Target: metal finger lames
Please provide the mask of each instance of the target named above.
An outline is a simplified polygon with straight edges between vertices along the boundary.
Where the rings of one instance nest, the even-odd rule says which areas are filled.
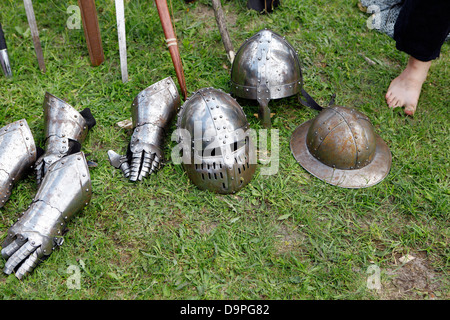
[[[12,226],[8,229],[7,236],[2,245],[1,255],[7,260],[3,270],[7,274],[14,272],[17,278],[21,279],[33,270],[44,256],[50,255],[57,246],[63,243],[63,234],[68,222],[88,205],[92,196],[92,187],[89,170],[84,154],[80,152],[68,156],[52,164],[49,169],[32,202],[28,208]]]
[[[126,155],[121,155],[111,150],[108,151],[109,160],[111,165],[117,169],[121,169],[125,177],[134,182],[140,181],[159,170],[162,164],[164,158],[163,151],[163,146],[167,132],[168,127],[179,109],[181,102],[176,85],[170,76],[153,84],[140,92],[135,98],[131,107],[133,131],[128,147]]]

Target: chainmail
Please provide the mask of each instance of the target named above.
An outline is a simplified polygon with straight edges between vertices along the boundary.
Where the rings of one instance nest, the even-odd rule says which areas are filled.
[[[400,12],[404,2],[404,0],[359,0],[359,6],[362,11],[372,14],[367,23],[369,29],[374,29],[378,31],[386,34],[393,39],[394,34],[394,30],[395,24]],[[450,38],[450,34],[448,34],[446,40],[447,42]]]

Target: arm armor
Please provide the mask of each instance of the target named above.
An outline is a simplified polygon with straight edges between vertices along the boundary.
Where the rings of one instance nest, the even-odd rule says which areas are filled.
[[[162,151],[161,151],[165,136],[165,130],[167,130],[180,105],[180,97],[177,91],[175,84],[172,79],[169,77],[150,86],[138,94],[135,98],[132,105],[132,120],[134,129],[130,144],[130,151],[133,153],[145,151],[149,153],[157,153],[158,157],[162,159]]]
[[[158,170],[163,160],[163,146],[167,130],[181,103],[177,88],[170,76],[142,90],[134,99],[131,109],[132,113],[133,133],[128,148],[126,157],[121,156],[110,150],[108,153],[111,165],[117,168],[121,168],[125,176],[130,178],[131,181],[141,180],[144,177]]]
[[[39,185],[49,166],[54,162],[67,155],[81,151],[81,143],[86,139],[88,132],[96,123],[89,109],[87,108],[80,112],[76,111],[73,107],[64,101],[52,95],[47,92],[44,101],[44,114],[45,136],[45,154],[36,161],[36,166],[37,181]]]
[[[9,274],[19,267],[15,275],[19,278],[30,272],[43,256],[51,254],[55,246],[63,243],[62,234],[68,222],[89,203],[92,195],[89,169],[84,154],[80,152],[65,157],[51,165],[40,185],[36,195],[29,207],[9,230],[6,238],[2,246],[2,256],[9,259],[5,265],[4,272]]]
[[[23,176],[25,172],[33,166],[37,156],[37,151],[32,134],[26,120],[23,119],[7,125],[0,129],[0,208],[4,206],[5,202],[9,199],[10,195],[15,183]]]

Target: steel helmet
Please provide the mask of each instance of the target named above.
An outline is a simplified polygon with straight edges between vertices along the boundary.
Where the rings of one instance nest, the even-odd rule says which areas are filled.
[[[251,145],[251,139],[248,131],[249,127],[246,116],[241,107],[230,95],[220,90],[212,88],[203,88],[193,94],[181,107],[177,122],[177,140],[183,144],[183,155],[184,159],[182,164],[188,176],[195,185],[201,189],[224,194],[237,192],[251,180],[256,168],[256,161],[252,161],[252,156],[254,149]]]
[[[231,73],[231,92],[238,97],[253,100],[257,100],[260,106],[259,114],[265,127],[270,127],[270,110],[267,105],[271,99],[278,99],[288,97],[300,93],[303,85],[302,75],[300,61],[294,48],[285,38],[270,30],[264,29],[245,41],[245,43],[239,48],[233,61]]]
[[[376,134],[368,117],[356,110],[341,106],[333,105],[322,110],[316,118],[305,122],[296,128],[291,138],[290,145],[294,158],[309,172],[318,178],[331,184],[347,188],[360,188],[372,186],[383,180],[389,172],[391,165],[391,153],[389,148],[382,138]]]

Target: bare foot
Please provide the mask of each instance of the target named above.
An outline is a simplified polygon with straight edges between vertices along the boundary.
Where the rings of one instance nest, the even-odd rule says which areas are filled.
[[[419,98],[422,86],[427,77],[428,71],[431,65],[431,61],[424,62],[411,57],[410,56],[407,67],[403,70],[401,74],[392,81],[389,87],[385,97],[390,108],[405,107],[404,112],[411,116],[415,113]]]

